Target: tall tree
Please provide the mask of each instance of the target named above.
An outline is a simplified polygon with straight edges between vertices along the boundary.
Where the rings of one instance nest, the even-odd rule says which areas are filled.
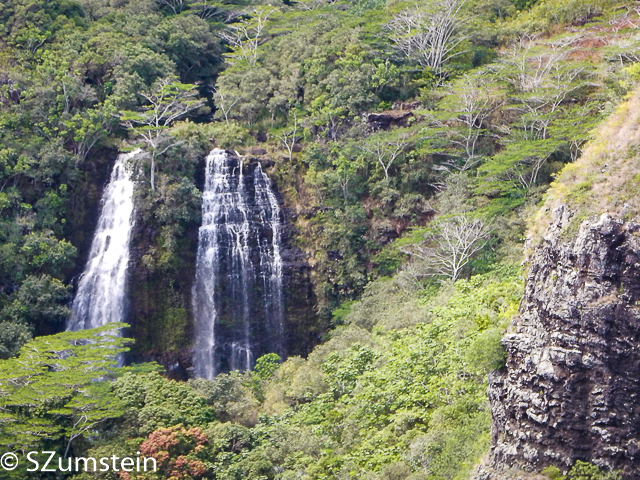
[[[266,26],[268,20],[277,10],[272,7],[257,6],[247,13],[248,18],[244,18],[236,23],[230,24],[226,30],[220,32],[220,36],[229,46],[232,50],[232,53],[228,54],[227,58],[230,63],[238,61],[245,61],[252,66],[256,64],[258,57],[258,48],[261,44],[263,40],[263,32]]]
[[[289,161],[291,161],[296,143],[299,139],[297,134],[299,125],[298,124],[297,114],[294,112],[293,116],[294,118],[294,125],[290,128],[284,128],[280,131],[280,135],[275,135],[285,147],[287,150],[289,158]]]
[[[458,280],[464,268],[470,261],[486,244],[492,232],[491,224],[479,218],[473,218],[467,214],[457,214],[452,216],[442,217],[434,221],[429,229],[424,232],[420,241],[401,245],[400,250],[404,253],[420,260],[421,276],[442,276],[450,278],[454,282]]]
[[[172,140],[167,133],[167,128],[176,120],[190,112],[201,107],[205,102],[198,98],[197,85],[180,83],[175,77],[168,77],[157,80],[149,92],[139,92],[146,102],[140,111],[123,111],[120,115],[121,123],[130,130],[145,143],[151,157],[150,185],[152,190],[155,191],[155,171],[157,158],[179,142]]]
[[[372,138],[361,146],[362,150],[376,160],[383,170],[385,177],[385,182],[389,184],[389,170],[394,163],[405,151],[411,143],[409,132],[404,131],[400,133],[394,132],[390,134],[380,134]]]
[[[456,48],[466,39],[461,33],[461,27],[465,20],[461,11],[467,0],[428,0],[421,4],[417,3],[413,6],[403,10],[392,18],[388,25],[391,34],[391,38],[400,52],[423,67],[429,67],[437,78],[444,78],[444,64],[453,57],[457,55]]]
[[[485,72],[478,74],[467,74],[458,81],[448,87],[449,93],[439,105],[445,111],[438,116],[443,120],[435,122],[445,131],[448,142],[447,149],[453,148],[453,154],[442,152],[450,156],[445,165],[459,171],[465,171],[475,166],[482,160],[482,156],[479,152],[479,143],[487,128],[487,121],[493,112],[502,106],[505,97],[496,80]]]

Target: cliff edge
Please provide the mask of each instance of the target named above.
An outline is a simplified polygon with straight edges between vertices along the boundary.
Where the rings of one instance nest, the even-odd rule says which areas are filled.
[[[566,167],[553,185],[531,228],[528,277],[520,309],[503,340],[507,353],[506,367],[489,377],[489,394],[493,421],[491,450],[488,458],[475,474],[476,480],[528,478],[525,472],[539,472],[551,464],[565,471],[577,460],[589,461],[605,469],[621,471],[625,479],[639,478],[640,456],[640,225],[637,221],[640,162],[638,151],[640,128],[640,95],[636,91],[603,126],[577,162]]]

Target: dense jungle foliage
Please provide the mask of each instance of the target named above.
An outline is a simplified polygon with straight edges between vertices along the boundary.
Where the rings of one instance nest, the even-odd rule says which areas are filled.
[[[157,473],[39,473],[37,478],[112,479],[464,479],[488,448],[490,423],[485,377],[504,360],[500,339],[519,302],[523,281],[520,266],[526,222],[558,170],[578,157],[593,128],[617,105],[639,77],[640,37],[638,8],[613,0],[303,0],[295,1],[227,0],[0,0],[0,445],[21,454],[38,449],[76,457],[132,456],[134,452],[157,459]],[[191,339],[190,292],[200,216],[202,159],[214,145],[263,159],[278,187],[297,230],[295,241],[311,265],[317,308],[302,326],[324,333],[323,341],[306,358],[262,356],[253,372],[221,374],[214,380],[169,381],[156,364],[116,368],[114,356],[129,347],[140,358],[164,358],[190,351]],[[137,180],[131,327],[134,344],[102,332],[63,333],[76,280],[86,259],[104,185],[116,154],[137,145],[146,151],[133,168]],[[592,466],[580,464],[567,474],[569,479],[614,478]],[[23,461],[7,478],[34,478]],[[158,99],[168,108],[161,114],[150,105]],[[561,478],[561,472],[549,469],[548,478]]]

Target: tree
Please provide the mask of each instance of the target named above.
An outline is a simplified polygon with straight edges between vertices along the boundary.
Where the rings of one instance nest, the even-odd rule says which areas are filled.
[[[187,383],[196,392],[206,399],[208,405],[212,407],[215,412],[215,419],[221,422],[231,422],[248,427],[255,426],[258,421],[259,402],[247,381],[248,372],[233,371],[229,373],[221,373],[212,381],[201,378],[191,379]],[[279,359],[275,367],[279,367]]]
[[[1,316],[12,322],[34,325],[39,329],[46,329],[47,325],[63,323],[72,312],[68,306],[70,295],[70,287],[66,286],[59,280],[46,275],[27,276],[13,297],[13,301],[3,310]]]
[[[506,146],[506,148],[497,154],[479,169],[484,180],[478,191],[489,192],[496,189],[504,191],[515,186],[526,191],[533,187],[537,184],[540,173],[547,162],[566,142],[554,139],[538,140],[517,139],[517,135],[513,135],[514,140]]]
[[[238,10],[229,10],[229,5],[213,0],[189,0],[189,8],[196,13],[197,16],[204,20],[215,18],[225,24],[233,21],[237,18],[242,15],[242,12]]]
[[[582,151],[583,146],[589,138],[591,133],[596,127],[601,120],[602,116],[598,102],[588,102],[583,105],[579,105],[571,107],[561,112],[559,117],[549,126],[549,133],[552,138],[563,139],[568,143],[568,147],[570,158],[572,162],[576,161]]]
[[[147,104],[143,106],[141,112],[125,111],[120,114],[121,123],[135,134],[140,137],[150,151],[151,159],[150,185],[152,190],[155,191],[155,167],[157,158],[178,143],[169,139],[166,130],[174,121],[184,116],[188,113],[202,106],[205,102],[197,98],[197,85],[180,83],[175,77],[168,77],[157,80],[149,92],[141,92],[140,95],[146,100]]]
[[[597,466],[593,464],[579,460],[578,459],[566,477],[567,480],[620,480],[621,476],[619,472],[604,472]]]
[[[178,14],[182,12],[186,8],[188,7],[188,0],[154,0],[160,5],[168,6],[174,14]]]
[[[125,346],[130,340],[120,337],[116,332],[126,324],[109,324],[99,328],[36,338],[22,347],[18,357],[0,362],[0,444],[15,451],[28,452],[46,440],[58,442],[63,438],[67,439],[66,452],[68,452],[73,440],[83,435],[105,419],[116,417],[122,414],[118,401],[108,393],[105,381],[114,377],[118,370],[116,357],[119,353],[129,350]]]
[[[349,158],[338,151],[334,151],[335,156],[332,160],[333,170],[333,177],[337,182],[341,190],[345,202],[347,202],[350,195],[349,188],[351,181],[353,180],[362,164],[361,160],[359,158],[353,159]]]
[[[221,111],[224,117],[226,124],[229,125],[229,115],[232,108],[242,99],[241,95],[234,95],[230,90],[223,88],[217,88],[214,86],[210,85],[210,89],[213,93],[215,103],[219,111]]]
[[[45,272],[57,277],[62,276],[64,271],[74,265],[75,258],[77,254],[77,250],[72,244],[65,240],[58,240],[51,230],[45,230],[38,232],[34,232],[24,237],[24,244],[20,250],[23,256],[26,270],[38,274]]]
[[[205,425],[214,420],[215,413],[213,409],[207,405],[206,400],[185,383],[165,379],[155,371],[145,375],[126,373],[113,383],[113,393],[128,410],[127,425],[132,434],[146,436],[155,430],[180,424],[186,427]]]
[[[403,132],[398,135],[394,135],[390,138],[387,134],[375,137],[370,141],[362,145],[362,150],[373,157],[383,169],[385,177],[385,182],[389,183],[389,170],[396,160],[403,154],[405,150],[410,144],[409,139],[411,135],[407,132]]]
[[[459,53],[454,50],[466,39],[460,32],[460,28],[465,21],[461,14],[461,10],[467,0],[428,0],[422,5],[417,4],[400,12],[394,16],[388,26],[391,33],[391,38],[400,52],[423,67],[429,67],[437,78],[442,78],[444,74],[444,64]]]
[[[473,218],[467,214],[459,214],[448,217],[442,217],[435,220],[427,231],[422,233],[420,242],[400,244],[400,250],[404,253],[418,259],[422,264],[422,276],[443,276],[449,278],[454,282],[459,279],[463,269],[473,257],[477,253],[485,246],[492,232],[491,225],[480,218]]]
[[[262,34],[268,19],[277,11],[274,7],[255,7],[248,13],[249,19],[242,18],[239,22],[229,25],[227,30],[220,32],[219,36],[228,43],[233,52],[226,56],[232,63],[237,60],[242,61],[246,61],[250,66],[255,66],[258,56],[258,48],[262,42]]]
[[[268,379],[272,377],[274,373],[280,365],[281,359],[278,354],[274,353],[270,353],[264,355],[257,359],[256,364],[253,375],[260,380],[264,380]]]
[[[9,321],[2,321],[0,324],[0,359],[4,360],[12,357],[18,354],[20,348],[32,338],[31,327],[21,322]]]
[[[330,3],[325,0],[303,0],[295,2],[295,5],[306,11],[314,11],[319,8],[320,8],[327,3]]]
[[[440,107],[445,109],[444,122],[452,124],[454,128],[445,130],[449,133],[451,143],[455,146],[458,154],[445,164],[459,171],[465,171],[475,166],[483,158],[478,152],[478,143],[486,128],[485,123],[492,113],[503,104],[503,95],[498,91],[495,79],[488,74],[467,74],[448,89],[450,94],[440,103]],[[446,125],[442,124],[438,126],[444,127]]]
[[[515,98],[518,103],[520,128],[528,139],[547,139],[548,129],[554,118],[553,114],[558,110],[572,92],[584,86],[580,79],[590,73],[587,64],[568,61],[571,53],[577,49],[575,45],[577,37],[562,39],[544,46],[536,44],[536,36],[522,35],[515,44],[511,52],[507,54],[503,61],[504,67],[501,74],[510,79],[516,90]]]
[[[297,116],[294,111],[294,123],[292,128],[288,129],[286,128],[282,130],[280,135],[276,135],[276,138],[278,138],[288,151],[289,157],[289,161],[291,161],[294,148],[298,139],[297,133],[298,129],[298,121]]]
[[[537,42],[536,35],[521,35],[510,52],[505,54],[498,71],[506,81],[512,84],[511,104],[502,111],[513,116],[513,123],[500,126],[502,148],[494,157],[479,168],[484,180],[478,190],[482,192],[510,191],[520,197],[537,184],[544,173],[550,160],[576,159],[584,142],[588,137],[588,132],[594,125],[594,112],[588,101],[583,104],[579,95],[581,90],[590,86],[590,68],[588,64],[571,60],[571,54],[578,49],[576,36],[562,37],[558,40],[544,43]]]
[[[187,429],[180,424],[169,428],[161,428],[153,432],[140,446],[140,451],[143,456],[153,458],[157,461],[157,472],[154,467],[154,473],[146,473],[139,477],[134,472],[127,477],[131,479],[142,478],[163,479],[167,478],[176,479],[188,479],[192,480],[201,479],[207,470],[205,463],[208,444],[209,440],[206,434],[198,427]],[[204,458],[199,458],[198,454]]]

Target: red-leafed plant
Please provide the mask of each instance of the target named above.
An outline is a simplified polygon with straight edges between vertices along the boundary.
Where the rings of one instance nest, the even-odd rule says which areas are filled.
[[[140,447],[140,453],[142,457],[153,458],[157,461],[157,472],[120,472],[120,478],[124,480],[145,479],[153,479],[160,478],[170,480],[200,480],[207,470],[205,464],[198,454],[204,451],[208,442],[207,435],[198,427],[186,429],[182,424],[167,428],[160,428],[149,435],[148,439],[143,442]]]

